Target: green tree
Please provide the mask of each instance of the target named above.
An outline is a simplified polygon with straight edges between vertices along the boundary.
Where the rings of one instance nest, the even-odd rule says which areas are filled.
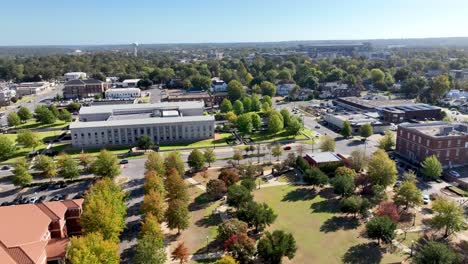
[[[271,96],[267,95],[264,95],[263,97],[263,101],[266,103],[271,107],[273,104],[273,102]]]
[[[248,202],[243,204],[240,208],[237,213],[238,219],[247,222],[250,226],[254,226],[256,232],[262,231],[266,227],[273,223],[276,220],[277,216],[274,212],[272,208],[271,208],[265,203],[257,203],[253,201]]]
[[[270,114],[270,116],[268,122],[268,131],[273,134],[275,134],[283,130],[284,126],[283,120],[282,120],[280,115],[276,114]]]
[[[67,179],[73,179],[77,178],[80,174],[80,170],[78,166],[78,162],[73,159],[70,155],[66,154],[62,153],[64,154],[59,155],[58,160],[59,160],[58,164],[59,170],[60,175]]]
[[[370,159],[368,167],[368,174],[371,180],[374,185],[380,185],[384,187],[390,186],[394,184],[396,180],[397,176],[397,171],[396,166],[394,161],[390,159],[388,155],[385,151],[379,149],[374,152]]]
[[[207,184],[206,188],[206,192],[208,196],[211,200],[217,200],[223,197],[225,194],[227,190],[227,188],[225,182],[221,180],[217,179],[211,179]]]
[[[126,195],[122,192],[121,187],[116,184],[112,179],[106,178],[95,183],[86,194],[83,205],[83,211],[80,222],[85,234],[96,232],[101,233],[105,240],[109,240],[115,242],[119,242],[119,237],[125,226],[126,207],[124,202]]]
[[[467,226],[464,221],[464,212],[462,207],[458,205],[455,201],[448,200],[447,198],[439,198],[435,200],[432,206],[432,210],[434,211],[434,217],[430,221],[430,225],[434,228],[438,230],[445,229],[444,233],[444,237],[447,237],[456,232],[464,230],[468,227]]]
[[[231,103],[228,99],[224,98],[220,106],[220,109],[222,113],[227,113],[231,111],[233,111],[233,107]]]
[[[228,187],[227,198],[227,203],[231,206],[238,208],[244,204],[249,202],[252,201],[253,197],[249,190],[244,187],[245,186],[239,185],[232,185]]]
[[[247,113],[252,111],[252,101],[250,97],[244,96],[246,97],[242,98],[242,103],[244,108],[244,112]]]
[[[388,130],[386,130],[384,136],[379,140],[378,144],[379,143],[378,147],[383,150],[388,151],[392,150],[395,146],[396,145],[395,141],[395,137],[394,133]]]
[[[66,122],[70,122],[72,121],[72,117],[71,113],[67,110],[65,109],[61,109],[58,116],[58,119]]]
[[[3,135],[0,134],[0,160],[6,160],[15,154],[16,150],[16,148],[14,144],[7,136]]]
[[[150,149],[154,144],[153,140],[147,135],[142,135],[142,136],[138,138],[138,140],[137,144],[138,148],[145,150]]]
[[[418,264],[436,263],[439,264],[454,264],[461,263],[460,258],[456,252],[444,243],[439,242],[435,241],[429,241],[428,243],[424,244],[416,254],[414,258],[415,263]]]
[[[409,207],[413,207],[421,205],[423,201],[422,193],[421,192],[413,181],[404,181],[395,193],[394,200],[396,204],[401,206],[405,206],[405,209],[408,209]]]
[[[347,173],[338,173],[331,181],[331,183],[334,188],[334,192],[344,197],[345,196],[350,195],[354,193],[355,187],[354,176],[351,175],[353,174]],[[340,169],[338,167],[337,171]]]
[[[307,164],[308,169],[306,169],[304,174],[303,179],[305,182],[314,186],[321,186],[325,185],[328,181],[329,180],[325,173],[322,172],[319,168],[315,167],[311,167]]]
[[[169,201],[165,216],[166,221],[169,229],[177,229],[179,235],[181,230],[185,230],[189,225],[189,220],[190,216],[187,202],[183,200],[178,199],[174,199]]]
[[[134,261],[138,264],[162,264],[166,263],[167,258],[163,240],[159,237],[155,237],[149,234],[145,234],[138,239],[138,243],[136,247]]]
[[[120,257],[118,252],[119,248],[117,243],[109,240],[105,240],[101,234],[97,233],[90,233],[83,236],[72,237],[70,240],[70,245],[67,250],[67,261],[72,264],[94,263],[111,264],[116,264],[120,263]]]
[[[190,80],[191,83],[194,89],[195,88],[197,90],[206,90],[210,88],[211,86],[211,81],[209,77],[203,76],[193,76]]]
[[[51,181],[53,177],[57,176],[58,173],[56,164],[52,158],[44,155],[38,155],[35,159],[33,168],[39,171],[40,171],[43,177],[48,178],[49,178]]]
[[[368,163],[368,158],[363,150],[359,149],[356,149],[351,152],[349,159],[351,163],[352,168],[356,171],[360,171],[366,168]]]
[[[217,236],[219,240],[224,242],[225,241],[232,236],[236,234],[243,233],[247,233],[248,229],[248,224],[236,218],[231,218],[222,222],[218,227],[218,236]]]
[[[94,161],[92,165],[92,171],[93,171],[95,175],[102,177],[110,178],[114,178],[120,174],[120,166],[119,166],[117,157],[110,152],[104,149],[102,149],[95,160]]]
[[[37,106],[35,110],[35,114],[34,114],[37,121],[38,122],[44,125],[47,125],[55,123],[57,118],[51,110],[50,110],[45,106]]]
[[[175,168],[179,174],[180,175],[184,175],[185,173],[185,166],[184,161],[181,156],[180,152],[176,152],[174,151],[169,153],[165,155],[164,165],[166,173],[170,172],[172,168]]]
[[[279,161],[279,157],[281,156],[283,151],[280,144],[275,144],[274,146],[273,144],[272,151],[272,156],[273,156],[277,158],[277,161]]]
[[[180,200],[187,201],[189,200],[189,196],[185,182],[178,172],[175,168],[170,169],[172,170],[167,171],[166,179],[164,182],[167,193],[166,197],[169,201],[174,200]]]
[[[215,162],[216,160],[216,153],[215,153],[213,148],[206,148],[203,153],[204,158],[207,163],[210,164],[207,166],[211,167],[211,163]]]
[[[352,133],[352,129],[351,125],[349,121],[344,121],[343,123],[343,127],[342,127],[340,132],[341,134],[344,138],[348,138],[350,137]]]
[[[261,110],[261,104],[260,99],[258,95],[258,94],[253,93],[255,94],[252,94],[251,98],[252,102],[252,106],[251,111],[252,111],[256,112]]]
[[[26,158],[21,158],[15,163],[14,167],[13,176],[12,181],[13,179],[13,184],[16,186],[24,187],[31,183],[33,179],[32,175],[30,174],[28,169],[28,165],[25,159]]]
[[[159,193],[164,197],[166,195],[166,191],[165,189],[163,176],[158,174],[156,171],[152,170],[147,170],[145,173],[145,181],[143,187],[145,195],[146,194],[150,192],[152,190]]]
[[[21,120],[19,116],[14,112],[12,112],[8,114],[7,119],[8,126],[13,127],[15,127],[21,124]]]
[[[250,178],[246,178],[242,179],[241,184],[243,186],[250,191],[253,191],[255,189],[256,185],[256,184],[255,180],[256,179],[248,177]]]
[[[159,176],[162,177],[165,175],[165,169],[164,160],[162,156],[159,153],[155,152],[150,152],[145,163],[145,170],[148,171],[156,171]]]
[[[422,163],[421,164],[421,172],[423,176],[427,179],[435,179],[439,178],[442,174],[442,165],[434,154],[433,156],[426,157]]]
[[[262,122],[262,120],[260,116],[256,113],[250,113],[250,116],[252,123],[253,128],[257,130],[261,128]]]
[[[280,114],[282,115],[283,119],[284,127],[288,127],[290,123],[291,119],[291,116],[289,111],[287,110],[289,109],[284,108],[280,110]]]
[[[227,88],[228,94],[230,101],[235,101],[241,98],[242,98],[245,93],[244,89],[242,85],[239,81],[235,80],[231,80],[228,84]]]
[[[444,74],[445,75],[440,75],[435,77],[432,81],[430,86],[431,90],[432,103],[442,98],[450,89],[450,80],[448,75]]]
[[[379,83],[383,82],[385,77],[385,73],[381,70],[377,68],[373,68],[370,73],[370,77],[373,83]]]
[[[203,154],[200,150],[196,149],[195,149],[193,150],[192,150],[188,157],[187,163],[193,170],[198,171],[202,169],[204,167],[205,163],[205,158]]]
[[[24,122],[32,118],[33,117],[31,111],[27,108],[23,106],[18,110],[17,115],[19,116],[20,120]]]
[[[237,150],[234,150],[233,156],[233,160],[236,160],[239,166],[240,163],[240,159],[241,160],[243,159],[243,155],[241,150],[239,149],[235,149]]]
[[[26,148],[32,148],[33,150],[34,151],[36,147],[38,147],[41,143],[39,138],[38,135],[30,130],[21,130],[18,134],[16,140],[19,145],[21,145]]]
[[[321,151],[326,152],[334,152],[335,150],[336,145],[335,141],[332,137],[328,135],[325,135],[320,138],[320,147]]]
[[[150,214],[154,216],[158,219],[159,222],[163,222],[164,218],[165,209],[164,198],[163,194],[155,190],[150,190],[143,196],[143,201],[141,205],[141,212],[146,215],[146,214]]]
[[[289,122],[287,129],[289,135],[298,135],[302,128],[303,128],[303,124],[302,123],[298,117],[293,117]]]
[[[340,203],[340,211],[344,213],[351,214],[355,217],[360,212],[362,203],[363,203],[363,199],[359,196],[355,195],[352,195],[341,200]]]
[[[233,110],[236,115],[242,115],[240,114],[244,113],[244,107],[242,101],[240,101],[239,99],[235,101],[233,105]]]
[[[378,240],[378,244],[380,245],[380,241],[383,241],[385,243],[389,243],[393,240],[395,236],[396,224],[387,216],[379,216],[372,218],[366,225],[366,232],[369,238],[376,239]]]
[[[297,251],[296,242],[292,234],[285,232],[281,230],[276,230],[271,233],[270,232],[266,232],[259,241],[257,247],[257,251],[259,256],[267,263],[278,264],[282,263],[282,258],[286,257],[290,260],[294,258],[296,251]]]
[[[246,134],[251,134],[252,132],[253,127],[251,115],[250,113],[247,113],[239,115],[236,121],[237,125],[237,127],[240,133],[245,135]]]
[[[271,97],[275,96],[276,94],[276,86],[272,83],[267,81],[263,81],[260,85],[262,93],[262,95],[267,95]]]
[[[81,153],[80,153],[78,157],[79,163],[79,164],[84,167],[82,168],[86,171],[88,171],[93,162],[93,157],[87,153],[83,152]]]
[[[360,134],[365,140],[373,134],[373,129],[371,125],[371,124],[368,123],[363,125],[360,128]]]

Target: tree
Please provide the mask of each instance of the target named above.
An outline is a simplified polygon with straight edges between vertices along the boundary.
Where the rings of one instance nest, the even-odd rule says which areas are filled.
[[[58,164],[60,175],[67,179],[73,179],[77,178],[80,174],[80,170],[78,166],[78,162],[73,159],[70,155],[66,154],[62,153],[64,154],[59,155],[58,160]]]
[[[21,121],[25,122],[33,117],[31,111],[27,108],[23,106],[18,110],[17,114]]]
[[[276,94],[276,86],[272,83],[267,81],[263,81],[260,85],[262,93],[262,95],[267,95],[271,97],[275,96]]]
[[[291,260],[295,255],[296,250],[297,252],[296,242],[292,234],[285,232],[281,230],[276,230],[271,233],[270,232],[266,232],[259,241],[257,248],[258,255],[268,263],[277,264],[282,263],[282,259],[284,256]]]
[[[416,186],[415,182],[411,181],[404,181],[398,189],[395,194],[394,199],[395,203],[400,206],[405,206],[405,209],[408,209],[409,207],[413,207],[421,205],[423,201],[422,200],[422,194],[420,190]]]
[[[153,140],[148,135],[144,135],[138,138],[138,142],[137,144],[138,148],[145,150],[150,149],[154,144]]]
[[[203,155],[206,163],[207,162],[209,165],[207,166],[211,167],[211,163],[216,161],[216,153],[215,153],[213,148],[206,148],[203,153]]]
[[[227,88],[229,100],[233,102],[239,99],[243,96],[245,92],[243,87],[241,83],[239,81],[235,80],[231,80],[228,84]]]
[[[189,251],[187,247],[185,246],[184,242],[180,242],[177,247],[172,251],[171,256],[173,261],[174,261],[178,260],[180,264],[182,264],[188,262],[189,258]]]
[[[104,239],[102,235],[98,233],[90,233],[82,236],[71,237],[70,241],[70,245],[67,250],[67,261],[72,264],[92,263],[115,264],[120,263],[120,257],[118,252],[119,248],[117,243]]]
[[[226,255],[228,256],[224,256],[216,261],[214,264],[239,264],[233,257]]]
[[[233,107],[230,101],[226,98],[224,98],[220,106],[220,109],[222,113],[227,113],[231,111],[233,111]]]
[[[162,264],[166,263],[166,252],[164,246],[164,242],[162,238],[153,236],[150,234],[144,234],[138,239],[138,243],[136,247],[134,259],[135,263],[140,264]]]
[[[399,221],[400,217],[396,204],[392,202],[388,201],[389,202],[381,202],[378,206],[376,214],[379,216],[385,216],[389,217],[392,221],[396,223]]]
[[[53,159],[50,157],[43,155],[38,155],[35,159],[33,168],[41,172],[42,176],[51,180],[52,180],[53,177],[57,176],[58,173],[56,165]]]
[[[240,115],[244,113],[244,107],[242,101],[240,101],[239,99],[235,101],[233,105],[233,110],[235,114],[239,116]]]
[[[180,231],[188,228],[190,215],[189,213],[187,201],[179,199],[173,199],[169,200],[168,207],[165,214],[165,218],[169,229],[177,229],[178,230],[177,234],[180,234]]]
[[[221,241],[225,241],[232,236],[236,234],[243,233],[247,233],[248,229],[248,224],[236,218],[232,218],[227,220],[226,220],[218,226],[218,237]]]
[[[76,102],[71,102],[73,103],[70,103],[67,107],[68,110],[72,112],[76,112],[77,111],[81,108],[81,104]]]
[[[304,181],[309,184],[316,186],[321,186],[325,185],[328,181],[329,180],[327,176],[320,169],[316,167],[312,167],[308,166],[308,167],[305,171],[303,178]]]
[[[253,127],[251,115],[250,113],[247,113],[239,115],[236,121],[237,127],[240,133],[245,135],[246,134],[251,134],[252,132]]]
[[[361,207],[363,203],[363,199],[359,196],[355,195],[352,195],[341,200],[340,203],[340,208],[341,212],[351,214],[353,214],[354,218],[361,210]]]
[[[195,149],[193,150],[192,150],[188,157],[187,163],[193,170],[198,171],[202,169],[204,167],[205,163],[205,159],[203,154],[200,150],[196,149]]]
[[[162,197],[164,197],[166,193],[166,191],[164,185],[164,181],[163,176],[158,174],[155,170],[149,170],[145,172],[145,180],[143,188],[144,189],[144,193],[147,194],[152,190],[161,194]]]
[[[384,137],[381,138],[378,143],[379,143],[378,147],[383,150],[388,151],[392,150],[395,146],[395,144],[396,146],[394,133],[388,130],[386,131],[385,132]]]
[[[110,178],[114,178],[120,174],[120,166],[119,166],[117,157],[110,152],[104,149],[102,150],[101,150],[97,157],[94,161],[92,165],[92,171],[93,171],[95,175],[102,177]]]
[[[253,197],[249,190],[244,187],[245,186],[239,185],[233,185],[227,188],[227,203],[231,206],[236,207],[234,208],[239,208],[245,203],[252,201]]]
[[[33,152],[37,146],[38,147],[41,143],[39,138],[38,135],[30,130],[20,130],[18,134],[16,140],[19,145],[21,145],[26,148],[32,148]]]
[[[85,234],[96,232],[101,233],[105,240],[110,240],[115,242],[119,242],[119,237],[125,226],[125,220],[126,212],[125,199],[126,195],[122,191],[121,187],[116,184],[111,178],[106,178],[98,181],[90,188],[85,197],[83,205],[83,211],[80,222]]]
[[[293,117],[289,122],[287,129],[289,135],[298,135],[302,128],[303,128],[303,124],[302,123],[298,117]]]
[[[142,79],[137,82],[137,87],[142,89],[145,90],[152,86],[153,84],[153,82],[151,80],[147,79]]]
[[[340,132],[341,134],[344,138],[348,138],[350,137],[352,133],[352,129],[351,125],[349,121],[344,121],[343,123],[343,127],[342,127]]]
[[[424,244],[414,257],[415,263],[420,264],[434,263],[441,264],[452,264],[461,263],[460,258],[454,250],[444,243],[439,242],[435,241],[429,241],[428,243]]]
[[[365,140],[373,134],[373,127],[368,122],[360,127],[360,134]]]
[[[227,191],[227,188],[225,182],[221,180],[217,179],[212,179],[207,183],[206,192],[209,198],[213,200],[217,200],[223,197]]]
[[[371,180],[374,185],[380,185],[384,187],[390,186],[394,184],[396,180],[397,175],[397,171],[396,166],[394,161],[390,159],[388,155],[384,150],[378,149],[373,154],[370,159],[368,167],[368,174]]]
[[[79,154],[78,159],[81,166],[83,166],[85,171],[87,171],[92,164],[93,162],[93,157],[87,153],[83,152]]]
[[[184,175],[185,173],[185,168],[184,161],[182,158],[180,153],[178,152],[170,152],[165,156],[164,165],[166,173],[170,171],[173,167],[174,168],[178,171],[179,175]]]
[[[209,77],[205,76],[195,75],[197,76],[193,76],[190,80],[191,85],[192,83],[192,88],[195,88],[195,90],[206,90],[210,88],[211,86],[211,80]]]
[[[250,97],[245,96],[245,97],[242,98],[242,103],[244,108],[244,112],[247,113],[252,111],[252,101]]]
[[[284,108],[280,110],[280,114],[282,115],[283,119],[284,126],[287,127],[289,126],[291,120],[290,111],[289,113],[288,109]]]
[[[250,259],[254,256],[255,252],[255,241],[247,236],[247,234],[243,233],[233,235],[224,242],[224,246],[225,250],[231,253],[233,257],[241,263],[249,263]]]
[[[256,185],[255,179],[253,178],[245,178],[241,181],[241,185],[243,186],[250,191],[253,191],[255,189]]]
[[[254,226],[256,232],[262,231],[265,227],[270,225],[276,220],[277,216],[274,212],[272,208],[271,208],[265,203],[257,203],[253,201],[248,202],[241,205],[239,211],[238,209],[237,215],[240,220],[244,221],[250,225],[248,226]]]
[[[16,152],[16,148],[14,144],[8,137],[4,135],[0,135],[0,160],[6,160],[12,156]]]
[[[442,165],[434,154],[433,156],[426,157],[422,163],[421,164],[421,172],[423,176],[427,179],[436,179],[440,177],[442,173]]]
[[[331,181],[332,186],[333,184],[334,191],[335,193],[340,195],[343,197],[351,194],[354,193],[355,187],[354,179],[352,176],[345,174],[341,174],[343,175],[336,175]]]
[[[416,180],[416,174],[411,170],[407,170],[409,171],[405,171],[402,176],[403,181],[415,182]]]
[[[275,134],[283,130],[284,126],[283,121],[281,115],[277,114],[270,114],[270,116],[268,120],[268,131],[273,134]]]
[[[436,76],[432,81],[430,86],[431,90],[432,103],[442,98],[450,89],[450,80],[448,75],[444,74],[442,75]]]
[[[277,158],[277,161],[279,161],[279,157],[281,156],[283,151],[280,144],[276,144],[274,145],[273,146],[272,151],[272,155]]]
[[[187,184],[186,186],[185,182],[176,169],[172,168],[171,170],[167,172],[165,183],[165,187],[167,192],[166,198],[170,200],[168,201],[175,200],[179,200],[188,201],[189,197],[187,189]]]
[[[71,122],[73,118],[72,119],[72,115],[68,110],[64,109],[61,109],[59,112],[58,119],[66,122]]]
[[[366,225],[366,232],[368,237],[372,239],[377,239],[379,246],[381,240],[385,243],[389,243],[394,239],[395,235],[396,224],[388,217],[386,216],[379,216],[372,218]]]
[[[439,198],[434,201],[432,208],[434,212],[434,217],[431,219],[430,224],[432,227],[438,230],[445,229],[444,233],[444,237],[447,237],[456,232],[461,231],[466,229],[467,227],[464,221],[464,212],[462,207],[458,205],[455,201],[448,200],[447,198]]]
[[[243,159],[243,155],[241,150],[239,149],[235,149],[234,152],[233,156],[233,160],[236,160],[239,166],[240,163],[240,159],[241,160]]]
[[[250,113],[250,117],[252,124],[253,128],[257,130],[260,129],[260,128],[262,124],[262,120],[260,116],[256,113]]]
[[[35,110],[35,114],[34,114],[37,121],[38,122],[44,125],[47,125],[55,123],[57,118],[51,110],[50,110],[45,106],[37,106]]]
[[[231,124],[235,124],[237,120],[238,117],[237,116],[233,111],[228,112],[225,116],[225,117]]]
[[[164,176],[166,171],[165,170],[164,160],[162,156],[159,153],[155,152],[150,152],[145,163],[145,170],[148,171],[154,171],[161,177],[163,177]]]
[[[14,166],[13,176],[12,180],[14,185],[17,186],[24,187],[28,185],[32,182],[33,178],[28,169],[28,165],[25,159],[23,158],[22,158],[16,162]]]
[[[331,152],[335,151],[335,147],[336,145],[335,141],[332,137],[328,135],[325,135],[321,137],[320,142],[320,147],[321,151],[326,152]]]
[[[237,172],[233,169],[223,169],[220,173],[218,177],[218,179],[222,180],[225,184],[228,188],[229,187],[239,181],[239,176]]]
[[[261,110],[262,108],[263,113],[267,113],[270,112],[271,108],[271,106],[266,102],[262,103],[262,105]]]
[[[12,127],[16,127],[16,126],[20,125],[21,121],[20,117],[14,112],[12,112],[8,114],[7,119],[8,126]]]
[[[349,158],[351,165],[354,170],[359,172],[360,171],[366,168],[368,163],[368,157],[366,156],[364,151],[359,149],[357,149],[352,151]]]
[[[370,77],[373,83],[379,83],[383,82],[385,77],[385,73],[381,70],[377,68],[373,68],[370,73]]]
[[[164,203],[164,197],[161,193],[154,190],[149,190],[149,192],[144,195],[142,204],[141,206],[141,210],[143,214],[151,214],[157,218],[159,222],[162,222],[164,219],[165,206]]]

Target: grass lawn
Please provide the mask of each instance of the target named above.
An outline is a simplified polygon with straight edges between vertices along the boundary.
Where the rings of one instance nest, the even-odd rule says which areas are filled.
[[[51,128],[55,128],[60,129],[65,127],[70,123],[65,121],[57,120],[55,123],[51,124],[44,125],[38,122],[37,122],[33,119],[31,119],[26,122],[21,124],[16,127],[16,129],[34,129]]]
[[[183,148],[207,147],[222,146],[228,145],[227,144],[226,139],[233,135],[231,134],[233,133],[216,133],[215,135],[216,139],[208,139],[196,142],[190,143],[179,143],[163,145],[160,146],[160,150],[171,150]]]
[[[302,129],[300,134],[295,136],[289,135],[288,134],[286,130],[283,130],[275,134],[271,134],[266,132],[263,132],[259,131],[251,134],[250,136],[255,143],[264,142],[270,142],[282,140],[290,140],[307,139],[307,137],[302,133],[304,133],[310,137],[315,133],[312,130],[304,128],[305,129]]]
[[[61,132],[53,131],[48,131],[46,132],[35,132],[38,136],[42,143],[37,147],[36,146],[36,150],[40,151],[44,149],[46,146],[46,144],[42,142],[46,140],[50,140],[54,137],[61,134],[59,133]],[[17,150],[14,156],[7,160],[2,162],[3,163],[13,163],[17,161],[20,157],[24,157],[33,149],[29,148],[25,148],[21,146],[17,146]],[[2,134],[14,142],[16,142],[17,134]]]
[[[334,197],[329,190],[323,190],[318,193],[309,187],[279,186],[261,189],[254,192],[256,202],[265,202],[272,207],[278,216],[274,224],[267,229],[271,230],[280,229],[293,233],[296,240],[298,249],[294,259],[285,261],[282,263],[392,263],[399,262],[404,258],[395,254],[384,253],[381,249],[377,247],[375,242],[362,237],[363,226],[354,218],[345,216],[337,212],[338,201]]]
[[[128,146],[119,146],[117,147],[95,148],[87,148],[83,149],[83,151],[83,152],[87,153],[92,156],[97,156],[102,149],[106,149],[112,153],[116,155],[127,153],[130,149],[130,147]],[[82,151],[82,149],[76,148],[72,148],[70,144],[62,144],[58,143],[60,144],[54,144],[52,148],[52,149],[57,151],[60,152],[65,152],[70,155],[74,158],[76,158],[80,155]]]
[[[421,232],[410,232],[406,233],[406,238],[405,240],[405,235],[404,233],[399,235],[396,237],[397,241],[398,241],[403,244],[410,248],[411,247],[412,241],[414,241],[416,246],[416,244],[422,236],[424,234]]]

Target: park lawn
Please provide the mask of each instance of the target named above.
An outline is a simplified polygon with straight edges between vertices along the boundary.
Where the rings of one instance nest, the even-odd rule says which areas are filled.
[[[256,143],[265,142],[271,142],[283,140],[301,140],[306,139],[312,135],[313,135],[313,131],[309,129],[305,128],[301,130],[301,133],[295,136],[291,135],[288,135],[287,131],[283,130],[275,134],[271,134],[271,133],[259,131],[255,132],[250,135],[251,139]]]
[[[115,155],[118,155],[127,153],[131,148],[132,147],[126,146],[119,146],[111,147],[111,146],[103,148],[83,148],[85,149],[77,148],[73,148],[70,143],[62,144],[58,143],[60,144],[54,144],[52,148],[51,149],[56,151],[60,153],[60,152],[64,152],[70,155],[74,158],[78,158],[79,155],[83,152],[84,152],[92,156],[97,156],[102,149],[105,149]]]
[[[423,237],[423,233],[421,232],[407,232],[406,235],[406,240],[405,238],[405,234],[400,234],[396,237],[397,241],[398,241],[403,244],[410,248],[413,240],[415,244]]]
[[[279,229],[293,233],[296,240],[298,249],[295,258],[282,262],[286,263],[361,263],[365,259],[370,263],[392,263],[403,260],[402,256],[384,253],[377,247],[375,242],[366,239],[361,236],[363,225],[359,225],[355,219],[346,217],[337,212],[338,201],[333,198],[327,199],[323,196],[334,197],[329,190],[321,190],[318,194],[309,187],[287,186],[270,187],[254,191],[255,200],[259,202],[266,202],[278,215],[276,221],[267,230],[274,230]]]
[[[231,135],[232,137],[232,133],[216,133],[215,136],[218,139],[208,139],[200,141],[189,143],[164,144],[160,146],[160,150],[164,151],[165,150],[170,150],[186,148],[194,148],[209,147],[222,146],[226,146],[227,144],[226,139],[228,139]]]
[[[24,129],[37,129],[52,128],[61,129],[69,125],[69,122],[64,121],[60,120],[56,120],[56,122],[52,124],[42,124],[33,119],[28,120],[28,121],[17,126],[16,127],[17,130]]]
[[[60,135],[60,133],[55,131],[48,131],[46,132],[35,132],[41,141],[41,144],[34,150],[41,151],[48,145],[44,143],[45,139],[50,141],[54,136]],[[17,145],[17,149],[14,155],[9,159],[2,162],[3,163],[15,163],[18,159],[22,157],[26,157],[28,153],[32,151],[32,148],[25,148],[21,146]],[[16,143],[17,134],[2,134],[8,138],[12,141]]]

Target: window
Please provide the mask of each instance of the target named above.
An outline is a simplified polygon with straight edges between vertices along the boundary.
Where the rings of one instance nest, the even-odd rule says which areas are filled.
[[[447,147],[451,147],[451,140],[448,140],[447,143]]]
[[[442,142],[440,141],[438,141],[438,148],[441,148],[442,144]]]
[[[418,143],[421,143],[421,138],[422,137],[418,136]]]
[[[456,149],[455,156],[458,157],[459,155],[459,153],[460,149]]]
[[[426,146],[430,147],[429,146],[429,139],[427,139],[426,142]]]

